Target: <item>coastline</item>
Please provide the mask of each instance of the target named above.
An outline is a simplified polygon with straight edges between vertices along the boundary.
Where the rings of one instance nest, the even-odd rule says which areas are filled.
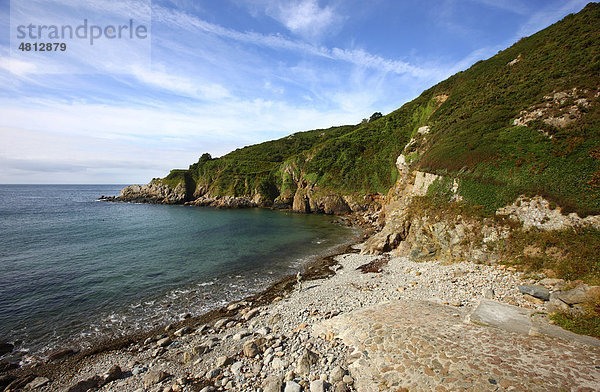
[[[37,391],[80,391],[93,384],[102,391],[261,391],[345,391],[375,391],[440,390],[467,390],[469,386],[485,390],[548,390],[548,385],[594,387],[600,385],[600,348],[570,340],[550,338],[537,333],[521,334],[469,322],[469,316],[485,298],[541,313],[546,307],[521,295],[517,285],[535,281],[503,266],[489,266],[472,263],[415,262],[388,254],[376,256],[357,254],[369,235],[365,234],[361,240],[309,265],[299,286],[294,276],[285,277],[260,293],[198,317],[187,319],[167,327],[70,356],[40,366],[15,370],[11,374],[21,377],[21,385],[38,382]],[[392,360],[386,345],[403,347],[403,357]],[[499,365],[493,362],[481,368],[481,362],[489,356],[502,358]],[[529,365],[502,369],[500,364],[522,362]],[[531,355],[546,357],[541,364]],[[523,381],[525,376],[533,377],[534,382]],[[578,371],[568,370],[575,363]],[[541,376],[549,383],[538,383]],[[569,378],[562,377],[564,372],[570,372]]]
[[[206,325],[219,319],[233,316],[235,312],[227,308],[233,303],[247,303],[254,307],[267,305],[277,297],[281,297],[292,291],[296,283],[296,275],[287,275],[270,284],[266,288],[223,306],[218,307],[201,314],[193,316],[186,315],[182,320],[147,330],[132,333],[115,338],[107,337],[94,343],[88,348],[79,350],[71,345],[66,345],[49,353],[48,357],[16,368],[3,363],[0,369],[0,390],[20,390],[26,383],[16,389],[8,389],[12,382],[32,380],[32,376],[47,378],[51,380],[61,377],[70,376],[74,378],[79,374],[83,361],[91,360],[108,352],[123,351],[132,345],[141,344],[149,339],[164,334],[165,330],[174,331],[183,328],[192,328],[199,325]],[[334,224],[346,225],[357,231],[345,241],[336,245],[321,255],[314,255],[301,267],[303,280],[307,281],[326,278],[336,273],[330,268],[336,264],[335,257],[350,252],[354,252],[353,248],[356,244],[365,240],[374,229],[358,216],[337,216]],[[100,198],[99,201],[114,201]]]

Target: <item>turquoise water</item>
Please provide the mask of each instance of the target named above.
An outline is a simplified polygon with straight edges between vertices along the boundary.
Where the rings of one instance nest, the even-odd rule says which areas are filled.
[[[278,278],[294,272],[312,257],[328,251],[357,234],[351,229],[332,224],[333,217],[287,213],[260,209],[234,210],[217,210],[209,208],[99,202],[99,195],[117,195],[123,186],[97,185],[36,186],[32,185],[0,185],[0,339],[19,343],[18,349],[37,355],[68,343],[85,347],[96,340],[165,324],[178,319],[185,313],[200,314],[214,307],[263,289]]]

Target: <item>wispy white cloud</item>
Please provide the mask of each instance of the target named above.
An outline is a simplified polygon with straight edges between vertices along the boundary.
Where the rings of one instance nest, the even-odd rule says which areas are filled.
[[[219,100],[231,96],[228,90],[224,87],[216,83],[206,82],[200,83],[199,81],[166,72],[163,66],[155,64],[152,70],[135,65],[131,66],[131,74],[139,81],[148,85],[153,86],[178,94],[182,94],[194,98],[206,100]]]
[[[220,37],[243,43],[275,49],[281,49],[331,60],[342,61],[356,65],[400,74],[409,73],[417,77],[432,73],[439,72],[439,69],[423,69],[402,61],[388,59],[368,52],[362,49],[342,49],[335,47],[329,48],[304,41],[291,39],[281,35],[265,34],[249,31],[243,32],[230,29],[208,22],[178,10],[170,10],[156,6],[153,16],[156,20],[184,30],[199,30]]]
[[[336,13],[336,10],[331,6],[320,7],[317,0],[290,0],[270,2],[266,10],[267,13],[283,24],[293,33],[309,39],[316,39],[326,32],[330,31],[334,28],[336,24],[341,23],[342,17]]]

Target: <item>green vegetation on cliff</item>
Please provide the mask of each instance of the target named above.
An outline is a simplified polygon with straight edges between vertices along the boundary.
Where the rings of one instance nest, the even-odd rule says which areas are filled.
[[[592,3],[583,10],[530,37],[525,38],[488,60],[479,62],[422,93],[419,97],[386,116],[373,115],[370,121],[359,124],[297,133],[281,139],[239,149],[214,160],[206,154],[185,173],[172,173],[162,181],[166,183],[186,181],[191,194],[227,195],[253,197],[258,192],[267,200],[281,199],[289,204],[298,187],[313,189],[325,194],[364,195],[375,193],[385,194],[397,180],[396,159],[413,137],[408,157],[412,168],[457,178],[460,194],[467,205],[480,206],[488,214],[513,201],[520,194],[539,194],[567,210],[583,215],[600,213],[600,29],[600,5]],[[423,136],[416,131],[422,126],[429,126],[429,133]]]

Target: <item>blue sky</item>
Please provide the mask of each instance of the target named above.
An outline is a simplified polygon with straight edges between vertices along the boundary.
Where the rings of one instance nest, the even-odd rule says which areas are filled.
[[[588,1],[572,0],[375,0],[367,2],[355,0],[232,0],[210,1],[178,0],[96,0],[0,0],[0,183],[146,183],[153,177],[166,175],[171,168],[185,168],[206,151],[216,157],[243,146],[280,137],[302,130],[357,123],[377,110],[386,114],[419,95],[423,90],[482,59],[488,58],[517,41],[583,8]],[[49,17],[69,24],[89,15],[106,23],[131,18],[151,25],[151,35],[143,44],[109,41],[61,53],[18,53],[13,39],[17,11],[25,4],[31,21],[43,21]]]

